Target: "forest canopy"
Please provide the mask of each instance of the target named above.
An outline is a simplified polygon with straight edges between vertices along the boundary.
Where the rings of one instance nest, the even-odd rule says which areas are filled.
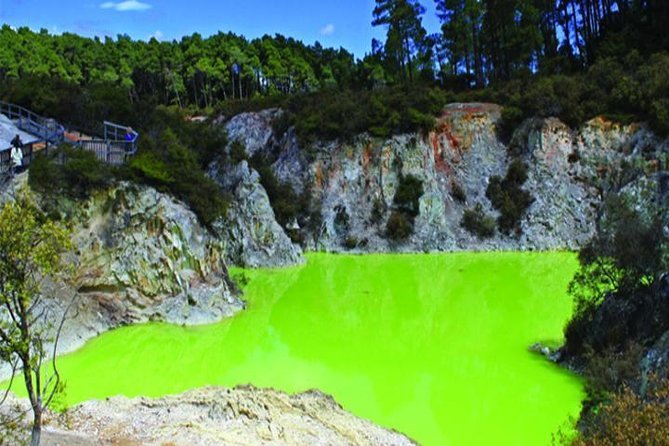
[[[505,120],[510,128],[529,115],[558,116],[573,126],[601,113],[620,119],[646,120],[663,133],[669,132],[669,54],[669,37],[662,28],[669,20],[669,2],[658,0],[435,0],[441,31],[430,35],[423,25],[425,0],[376,0],[369,23],[386,31],[384,41],[372,41],[369,53],[359,60],[344,49],[326,48],[317,43],[311,45],[280,35],[250,39],[230,32],[204,37],[196,33],[174,41],[134,40],[127,35],[90,39],[67,33],[52,36],[47,30],[14,29],[7,25],[0,28],[0,97],[83,128],[103,119],[116,119],[141,128],[146,111],[161,105],[229,114],[252,109],[280,106],[293,110],[291,122],[307,122],[301,136],[331,138],[365,130],[381,135],[429,127],[430,118],[447,101],[489,100],[506,106]],[[351,122],[340,125],[330,117],[356,110]],[[398,88],[410,99],[397,101]]]

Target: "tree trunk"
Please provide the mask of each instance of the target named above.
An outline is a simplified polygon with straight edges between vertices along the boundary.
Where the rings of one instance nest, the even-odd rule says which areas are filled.
[[[34,419],[31,434],[31,446],[39,446],[41,438],[42,416],[42,409],[39,404],[35,407],[33,407]]]

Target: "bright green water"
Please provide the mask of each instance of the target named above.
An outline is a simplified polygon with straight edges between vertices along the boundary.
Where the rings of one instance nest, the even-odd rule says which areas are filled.
[[[385,426],[394,428],[427,445],[549,445],[551,434],[579,410],[583,391],[578,379],[527,350],[534,341],[558,341],[572,306],[564,290],[577,265],[574,255],[563,253],[444,254],[440,255],[384,255],[356,256],[310,255],[307,267],[246,272],[250,280],[245,290],[249,310],[230,320],[213,326],[189,328],[155,324],[118,329],[89,342],[82,350],[59,360],[60,368],[66,381],[68,404],[117,394],[159,396],[207,385],[231,386],[246,383],[293,392],[316,388],[333,395],[347,410]]]

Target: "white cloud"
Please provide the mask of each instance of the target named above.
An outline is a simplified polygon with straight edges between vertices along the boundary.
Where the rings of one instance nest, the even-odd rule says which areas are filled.
[[[106,9],[113,9],[117,11],[143,11],[151,8],[152,6],[150,4],[141,2],[136,0],[125,0],[127,1],[115,2],[109,1],[101,4],[99,8]]]
[[[159,41],[163,40],[164,36],[163,32],[159,30],[157,30],[149,36],[147,40],[152,40],[150,39],[154,38]]]
[[[335,26],[332,24],[328,24],[320,30],[320,34],[324,36],[330,36],[334,34],[335,30]]]

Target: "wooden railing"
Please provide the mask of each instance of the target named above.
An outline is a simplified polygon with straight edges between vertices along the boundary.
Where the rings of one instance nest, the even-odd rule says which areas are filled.
[[[56,145],[63,143],[65,128],[53,119],[43,117],[38,115],[23,107],[2,101],[0,101],[0,113],[15,121],[16,126],[21,130],[36,136],[41,139],[41,141]]]
[[[26,167],[30,165],[38,152],[48,152],[50,144],[59,145],[64,142],[65,128],[54,120],[42,117],[21,106],[0,101],[0,113],[11,119],[20,130],[35,136],[40,139],[24,144],[22,165]],[[126,126],[119,125],[105,120],[103,124],[104,132],[104,139],[90,139],[82,138],[72,144],[80,149],[93,152],[98,160],[113,165],[122,165],[128,158],[136,153],[139,133]],[[0,172],[4,173],[8,171],[11,165],[11,147],[9,148],[0,148]]]
[[[23,151],[22,167],[27,168],[31,164],[38,153],[49,153],[49,146],[42,142],[40,143],[31,142],[23,145],[22,153]],[[11,165],[11,148],[0,151],[0,173],[7,173]],[[36,150],[36,145],[38,145],[43,143],[43,147],[40,151]]]
[[[121,165],[125,162],[127,158],[135,154],[137,150],[137,145],[139,134],[135,131],[128,127],[104,121],[104,139],[82,139],[75,144],[83,150],[94,152],[96,156],[100,161],[113,165]]]
[[[75,144],[83,150],[90,151],[94,153],[98,160],[111,165],[120,165],[124,164],[127,158],[131,155],[129,144],[122,142],[99,140],[82,140]]]

